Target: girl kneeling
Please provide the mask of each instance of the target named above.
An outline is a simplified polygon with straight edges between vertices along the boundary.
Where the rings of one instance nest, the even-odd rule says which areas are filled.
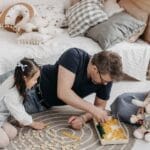
[[[7,121],[8,117],[11,115],[21,124],[25,126],[29,126],[34,129],[43,129],[45,126],[45,124],[41,122],[37,122],[33,121],[32,116],[29,115],[25,110],[23,103],[23,101],[26,96],[26,90],[30,90],[37,82],[37,78],[38,79],[40,75],[40,71],[39,67],[33,59],[23,58],[17,65],[15,69],[14,76],[9,77],[5,82],[3,82],[0,88],[0,148],[4,148],[8,145],[10,140],[14,138],[17,134],[17,129]]]

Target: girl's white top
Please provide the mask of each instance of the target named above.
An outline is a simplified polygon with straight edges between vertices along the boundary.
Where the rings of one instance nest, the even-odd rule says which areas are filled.
[[[25,110],[23,103],[23,98],[19,93],[16,87],[12,87],[14,82],[14,80],[13,76],[10,76],[8,79],[3,82],[0,86],[0,127],[2,126],[5,121],[7,121],[7,120],[10,115],[12,116],[18,121],[22,124],[24,125],[28,125],[32,123],[32,116],[28,114]]]

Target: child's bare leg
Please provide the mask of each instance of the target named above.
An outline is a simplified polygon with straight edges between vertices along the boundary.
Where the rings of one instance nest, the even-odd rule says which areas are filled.
[[[6,148],[4,147],[8,146],[9,142],[9,138],[5,131],[4,132],[3,128],[0,127],[0,148]]]
[[[6,121],[2,127],[4,131],[5,131],[9,138],[10,139],[14,139],[15,138],[17,134],[17,130],[14,126],[7,122]]]

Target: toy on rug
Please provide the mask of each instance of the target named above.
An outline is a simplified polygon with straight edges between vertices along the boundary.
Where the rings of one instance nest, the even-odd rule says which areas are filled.
[[[132,115],[130,119],[130,122],[134,124],[139,124],[140,122],[141,126],[136,129],[135,130],[133,133],[134,136],[139,139],[143,139],[148,142],[150,142],[150,97],[148,98],[146,98],[143,102],[139,100],[135,99],[131,100],[133,101],[131,102],[137,106],[144,108],[145,112],[142,114]]]
[[[38,132],[34,130],[29,130],[28,132],[22,133],[24,132],[19,132],[19,134],[17,138],[10,143],[13,145],[15,145],[19,142],[18,141],[22,144],[17,145],[18,149],[22,149],[39,150],[75,150],[79,149],[80,142],[78,140],[78,142],[71,139],[69,142],[62,136],[57,134],[57,131],[55,129],[51,129],[50,125],[49,127],[48,125],[45,129]],[[27,144],[27,148],[26,146]]]
[[[98,124],[100,123],[97,123],[94,119],[94,124],[99,138],[102,145],[115,144],[123,144],[128,143],[129,139],[129,135],[128,130],[125,125],[120,123],[119,119],[115,118],[111,116],[110,116],[108,120],[104,123]]]
[[[75,140],[80,141],[80,137],[75,135],[71,133],[66,131],[62,131],[62,135],[63,135],[71,139]]]

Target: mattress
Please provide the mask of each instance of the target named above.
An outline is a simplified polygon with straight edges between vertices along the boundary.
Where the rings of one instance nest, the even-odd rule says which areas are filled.
[[[86,51],[91,55],[98,52],[102,51],[102,50],[98,44],[91,39],[90,39],[86,37],[81,37],[81,36],[73,38],[69,37],[69,36],[66,30],[65,30],[60,34],[54,38],[53,39],[49,39],[45,44],[38,45],[34,45],[18,44],[16,39],[18,35],[4,30],[0,30],[0,63],[0,76],[4,74],[9,71],[14,69],[18,61],[24,57],[28,57],[33,58],[41,65],[50,63],[51,64],[55,63],[55,62],[63,52],[69,48],[75,47],[80,48]],[[113,46],[108,49],[109,50],[116,52],[122,57],[123,65],[123,69],[125,73],[139,80],[145,80],[146,78],[146,73],[150,58],[150,45],[140,40],[135,43],[122,42]]]

